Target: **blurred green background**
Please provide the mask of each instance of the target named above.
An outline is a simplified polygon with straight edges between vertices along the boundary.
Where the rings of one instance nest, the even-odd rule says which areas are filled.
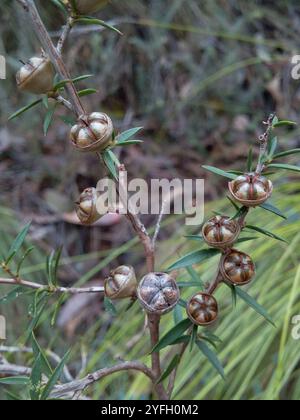
[[[75,28],[69,40],[64,56],[73,76],[90,73],[95,76],[79,85],[96,89],[98,93],[83,99],[88,111],[103,110],[112,116],[119,131],[143,125],[143,145],[119,152],[131,176],[147,178],[206,178],[207,218],[212,210],[228,209],[224,197],[226,182],[204,172],[200,165],[207,164],[243,171],[249,145],[255,145],[262,128],[261,122],[273,111],[281,118],[298,121],[300,98],[299,82],[291,77],[293,55],[299,54],[300,6],[298,1],[146,0],[111,0],[110,4],[96,15],[114,25],[124,33],[122,37],[108,30],[85,26]],[[0,81],[0,252],[4,255],[16,233],[26,221],[34,219],[29,239],[36,247],[23,271],[24,278],[44,282],[45,257],[58,245],[65,245],[59,276],[62,285],[94,283],[100,284],[110,269],[125,262],[135,265],[140,276],[145,273],[140,251],[125,220],[108,220],[107,225],[84,229],[72,223],[73,203],[83,188],[96,184],[101,174],[96,158],[78,154],[71,149],[68,140],[69,127],[61,120],[68,114],[60,108],[47,136],[43,136],[44,108],[35,108],[13,122],[7,123],[9,115],[35,98],[16,90],[15,76],[19,63],[40,52],[40,46],[16,1],[3,0],[1,4],[0,53],[7,58],[7,81]],[[289,215],[286,222],[259,209],[251,220],[290,240],[289,246],[262,237],[241,247],[252,254],[258,266],[258,277],[248,291],[271,313],[276,325],[274,329],[243,303],[232,308],[230,291],[222,289],[218,294],[222,310],[220,322],[213,330],[222,340],[217,349],[228,379],[224,383],[196,349],[185,355],[174,394],[176,399],[300,399],[300,342],[293,340],[291,318],[300,313],[299,293],[300,189],[299,176],[282,173],[274,177],[277,188],[272,201]],[[142,333],[144,318],[137,304],[128,313],[122,304],[117,304],[118,316],[113,317],[105,311],[101,298],[85,296],[71,299],[61,307],[56,325],[51,327],[49,321],[56,307],[54,299],[36,331],[41,345],[61,355],[72,346],[73,350],[69,367],[73,376],[113,364],[118,357],[128,360],[138,357],[147,361],[148,341]],[[143,376],[130,373],[109,377],[88,391],[87,396],[93,399],[149,398],[150,386]],[[190,232],[180,218],[170,217],[165,220],[158,252],[158,269],[164,269],[180,255],[199,247],[198,243],[187,243],[183,236]],[[0,312],[6,315],[9,323],[7,345],[15,345],[29,322],[28,311],[29,298],[23,297],[9,305],[0,304]],[[51,1],[38,1],[39,10],[53,38],[57,39],[64,18]],[[299,147],[299,128],[279,131],[281,149]],[[203,280],[210,280],[215,272],[216,260],[197,268]],[[21,364],[31,364],[30,354],[5,354],[9,360]],[[162,328],[165,332],[175,323],[171,314],[164,317]],[[182,271],[180,280],[189,280],[189,274]],[[156,221],[150,217],[145,220],[149,227]],[[1,387],[0,398],[9,398]],[[189,296],[197,290],[189,289],[183,292]],[[297,158],[290,158],[289,163],[298,164]]]

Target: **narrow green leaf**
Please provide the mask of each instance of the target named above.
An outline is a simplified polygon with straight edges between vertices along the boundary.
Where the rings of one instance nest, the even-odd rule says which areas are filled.
[[[52,369],[45,352],[43,350],[36,339],[35,335],[36,334],[32,333],[32,345],[33,353],[36,359],[39,355],[40,357],[41,369],[41,373],[44,373],[47,377],[51,377],[53,373]]]
[[[39,400],[40,398],[41,388],[42,374],[42,370],[41,363],[42,365],[41,359],[41,355],[39,352],[36,357],[33,365],[31,374],[30,379],[30,394],[31,400]]]
[[[151,353],[158,352],[162,350],[164,348],[170,345],[176,340],[183,335],[183,334],[192,324],[190,320],[191,319],[185,319],[176,325],[164,335],[152,350]]]
[[[209,361],[224,381],[226,380],[224,370],[222,365],[215,353],[210,349],[206,343],[200,340],[197,340],[196,343],[199,349],[202,353]]]
[[[120,147],[124,147],[132,145],[135,145],[143,143],[143,141],[141,140],[127,140],[129,141],[120,142],[116,143],[115,146]]]
[[[70,83],[74,83],[74,84],[87,79],[93,76],[92,74],[88,74],[80,76],[79,76],[73,79],[67,79],[61,80],[56,83],[55,84],[53,88],[54,91],[56,91],[63,88],[68,84]]]
[[[236,244],[244,243],[250,241],[257,239],[257,237],[246,237],[242,238],[239,238],[236,242]]]
[[[130,139],[136,134],[144,128],[142,127],[136,127],[138,128],[134,128],[127,130],[124,132],[118,135],[115,139],[117,144],[126,142]]]
[[[8,121],[10,121],[16,118],[30,109],[42,102],[42,99],[39,99],[32,102],[24,107],[20,109],[11,115],[8,119]]]
[[[236,175],[231,173],[227,171],[227,172],[218,168],[210,166],[205,165],[201,167],[205,168],[204,169],[209,171],[213,173],[229,179],[234,180],[236,179]]]
[[[176,325],[182,321],[183,320],[183,316],[182,307],[181,309],[180,305],[176,305],[173,311],[173,317],[175,326]]]
[[[162,374],[159,379],[158,378],[157,384],[159,384],[165,380],[173,371],[178,365],[180,361],[180,357],[177,353],[172,359],[170,363],[166,369]]]
[[[285,126],[296,126],[297,124],[296,122],[285,120],[281,120],[283,121],[279,121],[275,123],[273,123],[273,128],[275,128]]]
[[[0,304],[2,305],[10,303],[24,294],[28,292],[24,287],[17,287],[15,288],[4,296],[0,298]]]
[[[273,128],[275,124],[276,125],[279,121],[278,117],[275,115],[272,121],[272,126]]]
[[[116,316],[117,315],[117,311],[115,306],[111,300],[105,296],[104,299],[104,304],[105,310],[111,314],[112,316]]]
[[[83,81],[90,78],[94,76],[93,74],[84,74],[86,75],[82,75],[72,79],[73,84],[74,83],[77,83],[81,81]]]
[[[29,383],[29,378],[24,376],[16,376],[14,377],[0,378],[0,384],[5,385],[28,385]]]
[[[17,276],[19,276],[22,266],[24,262],[29,255],[35,248],[35,247],[31,246],[33,247],[29,247],[25,252],[18,264],[17,269]]]
[[[298,166],[286,164],[275,163],[273,164],[268,165],[268,168],[273,168],[287,170],[289,171],[300,172],[300,167]]]
[[[113,31],[119,34],[119,35],[123,35],[123,33],[119,30],[118,29],[102,20],[91,17],[81,17],[74,20],[74,23],[77,23],[87,25],[96,25],[104,27]]]
[[[187,267],[186,269],[191,278],[193,282],[198,284],[198,287],[204,290],[205,286],[203,281],[202,280],[199,275],[193,267]]]
[[[66,17],[68,14],[68,12],[66,8],[62,2],[63,1],[57,0],[51,0],[53,4],[61,10]]]
[[[193,265],[202,263],[202,262],[211,258],[219,254],[220,252],[219,250],[213,249],[203,249],[205,250],[201,250],[195,251],[181,258],[169,267],[167,271],[170,271],[182,268],[185,268]]]
[[[190,343],[190,351],[192,351],[197,339],[198,333],[198,327],[197,325],[193,325],[191,336]]]
[[[14,241],[8,253],[8,257],[7,257],[6,261],[9,259],[12,254],[17,254],[20,249],[22,246],[25,240],[31,225],[31,222],[29,222],[22,230],[17,236]]]
[[[71,127],[76,124],[76,120],[74,118],[67,116],[60,116],[59,118],[67,125]]]
[[[44,106],[48,111],[49,107],[49,99],[47,94],[45,94],[44,96],[43,94],[42,101],[42,102]]]
[[[247,207],[244,206],[240,208],[239,209],[236,214],[232,217],[232,220],[235,220],[245,216],[245,214],[246,216],[249,210]]]
[[[46,114],[44,121],[43,128],[44,136],[47,136],[48,131],[53,120],[56,108],[56,104],[50,108]]]
[[[278,138],[276,137],[274,137],[270,142],[268,150],[268,160],[272,160],[275,153],[277,149],[278,143]]]
[[[190,335],[181,335],[183,336],[179,337],[170,344],[170,345],[175,346],[173,345],[184,344],[188,345],[190,341],[191,337]]]
[[[293,149],[278,153],[273,156],[273,160],[284,157],[292,155],[299,154],[300,152],[300,148],[296,148],[298,149]]]
[[[287,220],[287,217],[278,209],[273,205],[269,203],[265,203],[258,206],[265,210],[270,212],[286,220]]]
[[[41,400],[47,400],[51,392],[56,384],[60,378],[64,368],[69,358],[71,351],[69,350],[62,359],[54,371],[43,391],[41,396]]]
[[[264,235],[272,238],[279,241],[287,243],[289,242],[277,235],[262,228],[256,226],[250,225],[246,225],[246,228],[252,230],[253,230],[260,233]]]
[[[239,297],[243,300],[253,309],[264,318],[273,326],[276,327],[271,317],[263,307],[252,297],[242,289],[237,287],[236,288],[236,292]]]
[[[62,293],[57,302],[55,305],[54,311],[51,320],[51,326],[53,327],[55,325],[56,321],[59,311],[59,310],[61,306],[64,302],[66,297],[66,293]]]
[[[251,147],[249,151],[247,162],[247,170],[248,172],[252,172],[253,168],[253,148]]]
[[[118,175],[116,167],[116,157],[112,151],[111,150],[107,150],[102,153],[103,160],[109,172],[113,179],[118,180]]]
[[[238,210],[239,212],[240,208],[230,196],[227,196],[227,198],[235,209],[237,212]]]
[[[39,309],[38,307],[35,315],[31,321],[25,333],[24,339],[24,343],[26,343],[31,336],[33,331],[37,326],[42,315],[47,304],[47,300],[40,302]],[[46,296],[43,298],[46,299]]]
[[[197,242],[202,242],[203,240],[203,236],[201,235],[188,235],[184,237],[189,240],[199,241]]]
[[[79,97],[82,97],[97,93],[97,90],[96,89],[88,88],[89,89],[84,89],[77,92]]]

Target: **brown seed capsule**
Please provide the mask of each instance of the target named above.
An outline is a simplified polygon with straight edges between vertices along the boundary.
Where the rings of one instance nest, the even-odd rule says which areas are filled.
[[[149,273],[143,278],[139,284],[137,291],[138,298],[141,304],[145,309],[149,313],[153,313],[157,314],[162,315],[170,311],[175,307],[179,300],[180,296],[180,292],[176,282],[171,276],[165,273]]]
[[[229,183],[229,189],[231,194],[235,200],[247,207],[254,207],[258,206],[262,204],[269,199],[273,191],[273,185],[271,181],[264,177],[254,173],[248,173],[238,177],[234,180]]]
[[[72,127],[70,135],[73,146],[78,150],[84,152],[91,152],[96,151],[101,152],[107,149],[108,147],[113,145],[113,134],[114,130],[112,121],[108,115],[101,113],[95,112],[87,116],[84,115],[80,117],[77,124]]]
[[[225,280],[229,282],[234,285],[241,286],[245,285],[251,282],[256,272],[255,265],[251,258],[247,254],[240,252],[236,250],[232,250],[229,254],[223,256],[221,264],[221,272]]]
[[[132,266],[121,266],[111,272],[109,277],[105,280],[104,288],[105,286],[105,294],[107,298],[114,299],[120,299],[134,297],[136,294],[137,282],[135,272]]]
[[[76,0],[75,4],[76,6],[76,11],[80,13],[80,14],[84,14],[96,12],[98,10],[103,6],[108,3],[108,0]],[[71,5],[72,7],[72,2],[69,0],[64,0],[65,5]]]
[[[232,246],[238,237],[241,231],[241,228],[237,221],[233,220],[228,217],[224,216],[215,216],[206,223],[204,225],[202,229],[202,233],[204,241],[210,246],[213,247],[224,249]]]
[[[199,292],[193,296],[188,302],[187,307],[187,314],[191,321],[195,324],[201,326],[206,326],[210,325],[216,321],[218,316],[218,304],[215,298],[211,295],[204,293]]]
[[[101,218],[104,214],[99,214],[96,207],[98,196],[97,190],[94,188],[86,188],[82,193],[79,198],[79,199],[76,203],[76,211],[77,215],[81,222],[85,225],[90,225],[94,223]]]
[[[36,94],[44,94],[50,92],[53,88],[53,83],[55,72],[52,64],[47,57],[33,57],[25,64],[21,68],[18,72],[16,76],[17,85],[19,89],[23,91],[27,91]]]

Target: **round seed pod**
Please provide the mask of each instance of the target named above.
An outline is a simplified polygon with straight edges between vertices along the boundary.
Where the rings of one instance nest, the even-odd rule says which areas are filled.
[[[86,116],[84,115],[80,117],[76,125],[73,126],[71,130],[70,136],[72,144],[77,150],[84,152],[102,152],[114,144],[113,136],[114,130],[112,121],[108,115],[101,113],[95,112],[91,114]]]
[[[55,72],[52,64],[47,57],[33,57],[25,64],[21,67],[16,76],[17,85],[20,90],[25,91],[36,94],[45,94],[49,92],[53,89],[53,83]]]
[[[215,216],[203,225],[202,234],[204,240],[209,246],[222,249],[226,248],[231,247],[239,236],[241,231],[241,228],[238,222],[229,218],[225,216]]]
[[[264,177],[260,175],[253,173],[248,173],[238,177],[234,180],[229,183],[229,189],[232,196],[236,201],[242,204],[247,207],[254,207],[258,206],[262,204],[268,200],[272,194],[273,190],[273,185],[271,181]]]
[[[108,3],[108,0],[76,0],[75,4],[76,6],[76,11],[80,13],[80,14],[84,14],[93,13],[100,9],[100,8]],[[72,2],[69,0],[64,0],[65,5],[71,5],[72,7]]]
[[[137,282],[135,272],[132,266],[121,266],[111,272],[109,277],[105,281],[104,285],[105,291],[105,295],[110,299],[121,299],[133,297],[136,295]]]
[[[229,254],[223,256],[221,264],[221,272],[225,280],[234,285],[238,286],[242,286],[247,284],[251,282],[254,277],[256,273],[255,265],[250,256],[244,253],[240,252],[236,250],[232,250]]]
[[[137,291],[137,295],[139,300],[141,304],[148,313],[152,313],[162,315],[170,311],[175,307],[179,300],[180,296],[180,292],[176,282],[171,276],[165,273],[149,273],[143,278],[139,284]]]
[[[191,321],[195,324],[199,326],[208,326],[212,324],[217,320],[219,311],[217,302],[215,298],[211,295],[204,293],[199,292],[190,298],[187,304],[187,314]]]
[[[76,213],[82,224],[87,225],[91,225],[100,219],[104,214],[99,214],[96,207],[98,196],[97,190],[94,188],[86,188],[81,194],[78,201],[76,203]]]

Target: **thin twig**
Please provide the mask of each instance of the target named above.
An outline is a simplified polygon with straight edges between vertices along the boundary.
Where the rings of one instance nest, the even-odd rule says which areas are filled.
[[[167,202],[166,200],[163,200],[160,213],[158,218],[154,235],[152,241],[152,245],[153,249],[155,249],[155,245],[158,238],[159,232],[160,234],[162,220],[164,215],[165,209]]]
[[[269,136],[271,132],[272,128],[272,123],[274,118],[274,114],[271,114],[266,122],[262,123],[267,126],[267,128],[265,132],[259,137],[260,147],[260,151],[257,168],[256,169],[256,173],[260,175],[263,171],[265,166],[263,160],[266,154],[268,146],[269,140]]]
[[[60,54],[54,45],[44,24],[41,19],[35,4],[34,0],[22,0],[20,2],[30,19],[35,30],[37,36],[42,45],[43,48],[50,58],[58,73],[63,80],[71,80],[71,77]],[[65,86],[72,100],[75,112],[78,117],[85,114],[84,109],[81,102],[74,85],[71,81]]]
[[[20,286],[30,288],[36,290],[42,290],[46,291],[50,293],[82,294],[93,293],[104,293],[104,287],[100,287],[78,288],[55,287],[48,286],[28,281],[20,279],[4,278],[0,278],[0,284],[7,285]]]
[[[53,99],[54,99],[59,103],[72,112],[76,113],[75,112],[73,105],[66,99],[60,95],[56,95],[58,96],[54,96]]]
[[[67,21],[66,25],[64,27],[60,37],[57,44],[57,50],[59,54],[62,54],[64,46],[71,31],[73,26],[74,21],[73,17],[70,16]]]

